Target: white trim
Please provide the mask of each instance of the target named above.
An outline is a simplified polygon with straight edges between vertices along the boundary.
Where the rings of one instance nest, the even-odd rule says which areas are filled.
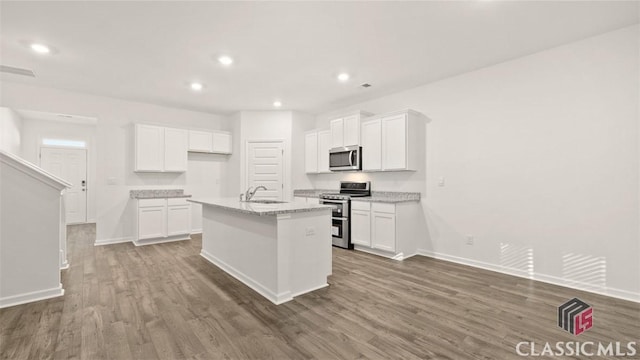
[[[16,156],[16,155],[0,150],[0,162],[4,163],[21,172],[57,190],[61,191],[66,188],[70,188],[72,185],[64,180],[44,170],[38,166]]]
[[[292,298],[295,297],[302,295],[318,290],[329,286],[328,282],[324,284],[320,285],[309,289],[303,290],[299,292],[295,293],[292,294]]]
[[[191,235],[198,234],[202,234],[202,228],[197,228],[199,229],[192,229],[191,231]]]
[[[164,238],[160,238],[144,239],[140,240],[134,239],[132,243],[136,246],[142,246],[170,242],[186,240],[191,240],[191,239],[190,235],[174,235],[176,236],[171,236]]]
[[[59,286],[54,288],[42,290],[20,294],[2,298],[0,298],[0,308],[4,308],[17,305],[38,301],[56,297],[64,295],[64,290],[61,283]]]
[[[122,237],[120,238],[100,239],[101,240],[96,239],[95,243],[94,241],[94,246],[100,246],[114,244],[129,242],[133,242],[134,239],[131,237]]]
[[[293,299],[293,295],[288,291],[278,294],[273,293],[273,292],[256,282],[246,275],[204,250],[201,250],[200,255],[207,260],[247,286],[266,298],[273,303],[277,305],[284,303]],[[305,289],[305,293],[309,291]],[[326,286],[324,285],[320,287]]]
[[[509,268],[485,262],[454,256],[430,251],[423,249],[418,249],[418,255],[419,255],[464,265],[483,269],[508,275],[524,278],[578,290],[640,303],[640,293],[635,293],[624,290],[612,288],[606,288],[602,290],[593,289],[592,285],[569,280],[550,275],[535,273],[531,275],[522,270]]]
[[[403,252],[397,253],[393,252],[389,252],[382,250],[354,244],[354,249],[360,251],[371,254],[387,258],[398,261],[402,261],[418,254],[416,253],[405,256]]]

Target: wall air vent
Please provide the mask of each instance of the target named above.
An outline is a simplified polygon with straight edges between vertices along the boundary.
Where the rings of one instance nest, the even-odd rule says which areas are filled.
[[[366,88],[371,87],[372,85],[368,83],[364,83],[360,85],[361,87]]]
[[[21,68],[3,65],[0,65],[0,72],[31,77],[36,77],[34,72],[32,70]]]

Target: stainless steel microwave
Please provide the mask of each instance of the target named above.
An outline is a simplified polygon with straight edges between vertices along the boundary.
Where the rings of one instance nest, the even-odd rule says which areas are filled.
[[[332,171],[347,171],[362,170],[362,147],[355,145],[357,146],[352,146],[333,148],[329,150],[329,169]]]

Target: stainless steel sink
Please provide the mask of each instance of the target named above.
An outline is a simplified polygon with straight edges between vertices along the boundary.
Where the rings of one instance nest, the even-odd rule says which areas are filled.
[[[286,203],[285,201],[271,200],[266,200],[256,199],[258,200],[254,200],[244,201],[245,202],[251,203],[268,204],[277,204]]]

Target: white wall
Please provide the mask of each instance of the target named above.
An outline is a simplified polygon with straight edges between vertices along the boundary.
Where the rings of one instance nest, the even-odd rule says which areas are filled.
[[[247,187],[246,178],[246,145],[248,141],[273,140],[282,140],[284,144],[284,200],[290,199],[291,187],[291,152],[292,114],[288,111],[243,111],[240,113],[241,143],[240,174],[241,178],[241,185],[238,193],[245,191]]]
[[[133,202],[129,198],[129,189],[154,188],[182,188],[196,196],[219,196],[225,185],[225,175],[226,158],[215,155],[189,155],[188,172],[183,174],[169,174],[133,173],[133,123],[148,123],[182,128],[227,130],[230,125],[226,117],[210,114],[84,94],[49,88],[38,87],[3,81],[0,85],[1,94],[0,105],[13,108],[48,112],[77,114],[99,118],[96,130],[96,207],[97,241],[125,240],[133,237]],[[194,207],[193,218],[196,222],[200,220],[199,207]],[[198,228],[200,223],[194,223],[193,227]]]
[[[355,105],[339,111],[358,109],[378,113],[408,108],[420,111],[432,120],[427,127],[426,185],[419,178],[421,174],[319,175],[310,177],[315,188],[337,187],[337,181],[350,176],[369,177],[375,190],[423,191],[426,195],[423,204],[430,229],[421,246],[425,253],[453,260],[519,274],[531,273],[535,278],[640,300],[640,216],[639,205],[640,159],[638,139],[639,129],[639,26],[634,26],[562,46],[403,92]],[[318,116],[317,127],[325,126],[329,113]],[[465,245],[467,234],[475,235],[475,246]],[[583,267],[581,273],[572,272],[570,267],[579,263]],[[438,188],[437,179],[445,176],[446,185]]]
[[[26,117],[23,120],[22,137],[22,157],[33,164],[40,165],[39,154],[43,138],[78,140],[86,141],[87,147],[87,222],[96,222],[96,148],[96,126],[54,121],[37,120]]]
[[[21,141],[22,119],[16,112],[9,108],[4,107],[0,107],[0,149],[16,155],[21,156]]]

